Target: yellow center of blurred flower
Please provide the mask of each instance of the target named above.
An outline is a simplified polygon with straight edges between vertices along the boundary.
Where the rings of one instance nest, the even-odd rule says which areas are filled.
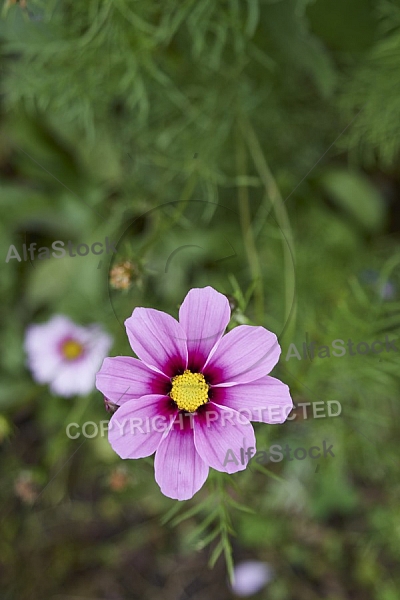
[[[68,360],[73,360],[81,356],[83,352],[84,348],[80,343],[73,340],[67,340],[62,346],[62,350],[64,357]]]
[[[172,388],[170,392],[170,396],[175,402],[179,409],[189,412],[195,412],[198,407],[204,404],[208,401],[208,391],[209,387],[203,375],[199,373],[193,373],[189,370],[185,370],[182,375],[178,375],[172,378]]]

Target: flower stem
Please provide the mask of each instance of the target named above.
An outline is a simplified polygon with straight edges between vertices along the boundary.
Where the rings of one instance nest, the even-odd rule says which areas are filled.
[[[263,183],[268,197],[273,208],[277,223],[283,235],[282,243],[283,247],[284,269],[285,285],[285,311],[284,318],[286,324],[291,317],[292,319],[291,327],[294,327],[296,316],[295,289],[294,260],[294,240],[286,208],[279,189],[269,167],[256,134],[249,120],[246,116],[242,115],[240,122],[242,131],[256,168]]]
[[[238,203],[241,226],[247,258],[249,264],[252,277],[255,284],[255,306],[257,319],[260,323],[264,321],[264,299],[261,270],[252,228],[248,189],[247,185],[238,185]],[[247,175],[247,155],[245,145],[239,131],[237,131],[236,157],[237,171],[239,178]]]

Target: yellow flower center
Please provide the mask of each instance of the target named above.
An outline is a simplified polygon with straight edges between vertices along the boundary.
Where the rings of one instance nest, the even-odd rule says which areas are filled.
[[[172,378],[172,388],[170,392],[170,396],[175,402],[179,409],[189,412],[195,412],[198,407],[204,404],[208,401],[208,386],[203,375],[199,373],[193,373],[189,370],[185,370],[182,375],[178,375]]]
[[[62,346],[62,350],[64,357],[68,360],[74,360],[80,356],[81,356],[84,350],[83,346],[78,342],[73,340],[69,340],[64,342]]]

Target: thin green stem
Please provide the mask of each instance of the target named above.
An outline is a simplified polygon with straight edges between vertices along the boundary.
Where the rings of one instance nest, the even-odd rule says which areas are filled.
[[[240,185],[238,188],[238,203],[241,227],[248,262],[253,280],[255,283],[255,304],[257,320],[260,322],[264,322],[264,298],[261,269],[254,238],[251,220],[251,213],[249,201],[248,189],[247,185]],[[245,145],[239,131],[238,130],[236,149],[236,155],[237,173],[239,177],[245,177],[247,174],[247,155]]]
[[[256,168],[263,183],[268,197],[272,205],[277,222],[283,234],[284,238],[282,241],[283,246],[285,289],[285,320],[289,319],[293,304],[292,325],[294,327],[296,316],[296,305],[294,302],[295,284],[293,259],[294,253],[294,243],[293,236],[287,212],[282,196],[270,169],[256,134],[249,120],[243,115],[240,121],[242,131]]]

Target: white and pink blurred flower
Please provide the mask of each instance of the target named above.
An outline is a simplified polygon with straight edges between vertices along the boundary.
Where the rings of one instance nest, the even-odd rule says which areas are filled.
[[[293,405],[288,386],[268,374],[277,362],[281,351],[276,335],[262,327],[242,325],[223,335],[230,319],[230,308],[228,298],[211,287],[190,290],[180,307],[179,322],[166,313],[154,309],[138,307],[125,322],[129,343],[139,359],[126,356],[106,358],[96,378],[96,386],[110,402],[120,406],[110,419],[109,442],[120,458],[135,459],[149,456],[155,452],[155,478],[164,495],[179,500],[189,499],[200,489],[208,477],[209,467],[230,473],[245,469],[247,465],[223,460],[230,448],[238,456],[242,445],[255,448],[256,444],[254,431],[250,421],[276,422],[258,410],[273,405],[282,408],[280,422],[284,422]],[[133,429],[127,429],[126,423],[156,418],[170,421],[167,428],[155,428],[135,434]],[[247,408],[248,418],[241,418],[240,409]]]
[[[111,348],[113,341],[112,337],[103,330],[100,325],[96,324],[85,327],[76,324],[64,315],[55,315],[47,322],[40,324],[32,324],[27,328],[24,343],[24,347],[28,357],[27,362],[35,382],[48,384],[53,393],[60,396],[69,397],[76,395],[86,395],[95,388],[95,375],[103,360]]]
[[[260,591],[266,584],[270,582],[273,577],[273,570],[268,564],[258,561],[252,560],[239,563],[234,567],[234,582],[232,585],[232,590],[236,596],[246,597],[253,595]]]

